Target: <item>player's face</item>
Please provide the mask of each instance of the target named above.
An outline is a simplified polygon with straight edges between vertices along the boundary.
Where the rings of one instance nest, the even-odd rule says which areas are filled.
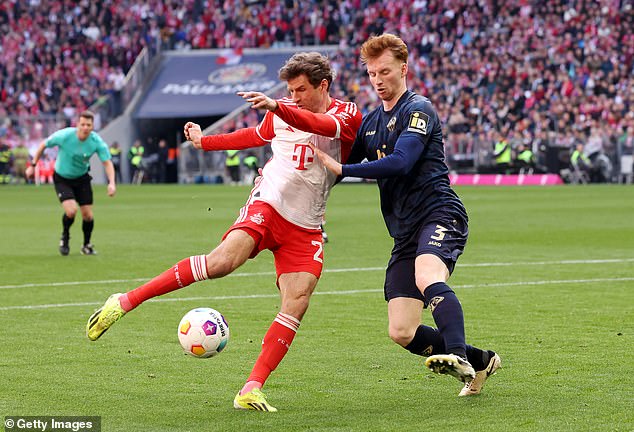
[[[289,95],[299,108],[308,110],[315,113],[322,113],[326,112],[328,103],[327,81],[323,80],[316,88],[310,83],[305,75],[301,75],[288,81],[287,84]]]
[[[385,50],[380,56],[368,60],[366,65],[370,81],[379,97],[385,102],[396,102],[396,99],[401,96],[406,89],[405,78],[407,70],[407,64],[395,58],[391,51]]]
[[[80,117],[77,126],[76,125],[77,130],[77,134],[78,138],[82,141],[86,139],[93,130],[93,120],[88,118]]]

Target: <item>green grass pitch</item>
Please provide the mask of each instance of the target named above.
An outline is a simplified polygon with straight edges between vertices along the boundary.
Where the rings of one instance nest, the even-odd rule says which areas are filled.
[[[419,430],[488,431],[634,431],[634,188],[626,186],[457,188],[471,216],[469,245],[450,280],[464,307],[468,343],[498,351],[504,364],[478,397],[458,398],[459,383],[451,377],[434,375],[423,368],[421,359],[396,346],[387,336],[387,310],[382,294],[383,272],[392,246],[379,212],[377,188],[373,185],[339,185],[333,191],[327,213],[330,242],[326,245],[325,271],[290,352],[264,388],[270,402],[281,410],[275,414],[234,411],[231,400],[242,385],[259,351],[261,338],[278,310],[272,254],[265,252],[225,279],[202,282],[139,306],[97,342],[89,342],[84,333],[87,316],[112,293],[130,290],[185,257],[210,251],[235,218],[248,193],[246,186],[121,186],[115,199],[107,198],[104,186],[95,187],[95,257],[80,256],[81,224],[79,217],[72,228],[71,255],[64,258],[57,253],[62,212],[51,187],[0,187],[0,415],[101,415],[103,431],[407,431]],[[182,354],[175,331],[184,312],[200,306],[214,307],[225,315],[232,331],[228,348],[216,358],[200,360]],[[423,322],[434,325],[426,310]]]

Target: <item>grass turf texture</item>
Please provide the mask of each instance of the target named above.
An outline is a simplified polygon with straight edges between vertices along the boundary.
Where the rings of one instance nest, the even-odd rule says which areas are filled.
[[[341,185],[334,189],[328,210],[325,272],[291,350],[265,387],[269,402],[281,410],[276,414],[235,411],[231,403],[259,352],[261,338],[278,310],[272,254],[265,252],[227,278],[199,283],[138,307],[95,344],[83,335],[87,316],[113,292],[130,290],[188,255],[205,253],[216,245],[247,196],[248,188],[215,186],[121,186],[115,199],[107,199],[104,187],[96,186],[94,243],[99,256],[81,257],[81,222],[78,216],[71,233],[71,255],[63,258],[57,251],[62,212],[51,187],[0,187],[2,233],[0,245],[0,415],[99,415],[104,431],[258,431],[481,430],[629,431],[634,429],[632,361],[634,353],[634,188],[615,186],[531,188],[458,188],[471,216],[469,245],[450,281],[464,306],[468,342],[500,352],[504,366],[478,397],[457,398],[460,385],[454,378],[434,375],[422,367],[422,360],[392,343],[387,336],[387,307],[382,297],[383,269],[392,246],[379,213],[376,185]],[[216,358],[200,360],[182,354],[175,332],[182,314],[199,305],[216,308],[226,316],[232,332],[228,348]],[[430,314],[425,310],[424,322],[433,325]]]

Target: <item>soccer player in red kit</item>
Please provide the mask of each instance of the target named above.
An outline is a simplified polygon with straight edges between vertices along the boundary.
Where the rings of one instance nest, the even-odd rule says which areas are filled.
[[[278,411],[265,400],[261,387],[286,354],[309,304],[309,299],[321,274],[323,262],[323,241],[320,227],[329,192],[337,179],[314,156],[310,143],[340,161],[346,161],[361,121],[361,115],[354,103],[340,101],[331,97],[329,91],[334,75],[327,58],[316,52],[294,54],[279,71],[280,79],[287,82],[289,96],[276,101],[258,92],[240,92],[240,96],[252,103],[252,108],[263,108],[268,110],[258,127],[241,129],[232,133],[204,136],[199,125],[189,122],[185,125],[185,135],[195,147],[208,151],[245,149],[270,144],[274,154],[264,167],[236,221],[224,235],[220,244],[208,254],[185,258],[163,273],[141,286],[124,294],[113,294],[90,318],[87,325],[87,337],[95,341],[120,318],[146,300],[184,287],[198,281],[226,276],[264,249],[273,251],[281,302],[280,310],[263,339],[262,350],[244,386],[234,399],[234,408],[264,411]],[[308,122],[303,113],[328,114],[317,122]],[[284,122],[281,115],[291,119]]]

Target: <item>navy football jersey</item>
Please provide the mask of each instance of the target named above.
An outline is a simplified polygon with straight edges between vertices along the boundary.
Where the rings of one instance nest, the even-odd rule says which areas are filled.
[[[376,179],[380,192],[381,210],[390,235],[394,238],[402,238],[411,235],[432,214],[443,214],[450,217],[461,217],[467,220],[466,210],[456,193],[451,189],[448,175],[449,171],[446,165],[440,120],[429,99],[407,90],[390,112],[385,112],[382,105],[364,117],[357,134],[350,158],[347,163],[356,163],[366,158],[373,161],[391,154],[399,137],[411,136],[418,140],[422,149],[422,153],[407,175],[401,175]]]

